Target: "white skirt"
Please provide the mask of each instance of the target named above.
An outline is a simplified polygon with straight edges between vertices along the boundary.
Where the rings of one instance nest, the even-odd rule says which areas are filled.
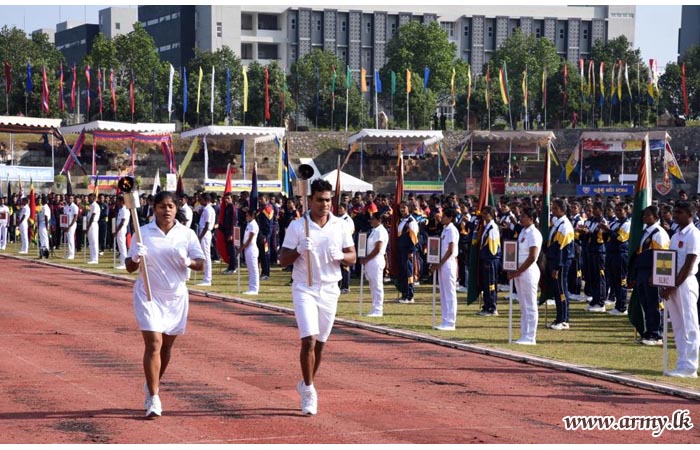
[[[140,330],[145,331],[152,331],[170,335],[180,335],[185,333],[189,302],[187,289],[183,293],[154,294],[152,301],[147,301],[145,295],[138,295],[138,289],[134,289],[133,303],[135,316]]]

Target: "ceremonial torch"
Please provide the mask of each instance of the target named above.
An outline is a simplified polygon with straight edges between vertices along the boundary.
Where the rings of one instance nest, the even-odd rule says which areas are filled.
[[[131,213],[132,225],[135,231],[136,239],[137,244],[142,242],[139,223],[138,219],[137,210],[140,206],[138,194],[138,191],[134,191],[135,185],[134,177],[126,176],[119,179],[118,184],[118,188],[124,193],[124,203]],[[147,269],[146,254],[140,257],[140,272],[143,277],[147,299],[150,302],[152,298],[150,283]]]
[[[302,202],[304,209],[305,237],[309,238],[309,227],[310,213],[308,210],[308,196],[309,194],[308,181],[314,174],[315,170],[310,164],[303,164],[299,166],[298,183],[298,190],[302,198]],[[307,251],[306,259],[307,261],[307,280],[310,288],[312,285],[311,258],[310,251]]]

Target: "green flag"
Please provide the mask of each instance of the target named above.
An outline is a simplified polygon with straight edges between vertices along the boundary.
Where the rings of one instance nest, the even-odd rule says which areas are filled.
[[[350,68],[348,64],[346,71],[346,88],[348,91],[351,87],[352,79],[352,74]]]
[[[635,259],[639,248],[642,243],[641,240],[644,232],[643,227],[642,213],[645,208],[651,205],[652,196],[651,173],[651,164],[648,133],[644,140],[641,159],[639,165],[630,227],[629,248],[629,261],[628,280],[633,280],[636,278],[635,267]],[[638,297],[638,290],[634,289],[631,296],[628,311],[628,318],[630,322],[637,330],[640,335],[643,335],[645,331],[645,325],[644,312]]]
[[[393,71],[391,71],[391,94],[392,96],[395,94],[396,90],[396,73]]]

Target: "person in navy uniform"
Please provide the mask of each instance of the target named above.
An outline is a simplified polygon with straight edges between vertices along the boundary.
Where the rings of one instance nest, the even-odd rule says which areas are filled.
[[[627,315],[627,271],[629,256],[629,247],[630,221],[628,217],[629,209],[628,205],[624,203],[618,203],[615,207],[616,221],[608,226],[600,225],[607,232],[608,240],[606,250],[609,263],[607,273],[609,273],[609,284],[612,295],[615,301],[615,307],[607,312],[614,315]]]
[[[399,303],[414,303],[414,256],[416,245],[418,241],[418,225],[415,220],[409,213],[408,205],[405,201],[401,201],[399,208],[400,218],[398,225],[398,233],[397,246],[399,265],[399,272],[398,287],[402,295]]]
[[[557,313],[556,319],[548,328],[555,330],[569,329],[568,273],[574,254],[574,229],[565,214],[566,206],[563,199],[553,199],[551,209],[553,217],[545,250],[546,264],[545,274],[549,285],[554,287],[555,300]]]
[[[479,244],[479,261],[480,279],[481,283],[480,287],[483,294],[483,302],[482,309],[476,314],[482,316],[497,316],[497,292],[496,285],[500,268],[501,254],[500,235],[498,227],[494,220],[494,208],[490,206],[485,206],[481,212],[481,217],[484,227]]]

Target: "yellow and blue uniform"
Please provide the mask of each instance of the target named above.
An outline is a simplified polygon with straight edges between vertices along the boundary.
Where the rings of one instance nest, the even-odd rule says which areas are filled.
[[[485,224],[480,243],[479,251],[480,289],[483,294],[483,303],[482,312],[489,313],[495,313],[497,305],[497,292],[496,285],[500,268],[501,254],[500,233],[498,227],[495,222],[492,220]]]
[[[557,314],[555,321],[556,324],[569,322],[568,274],[569,270],[574,254],[574,229],[566,216],[562,216],[558,218],[554,218],[550,231],[545,253],[546,261],[546,274],[548,281],[553,288],[555,299]],[[552,276],[553,271],[558,271],[558,276],[556,280]]]
[[[588,278],[585,283],[591,285],[591,294],[592,299],[588,306],[599,306],[604,308],[607,291],[607,283],[605,267],[606,256],[605,235],[604,231],[600,227],[600,223],[607,223],[603,217],[593,217],[589,223],[589,232],[587,236],[586,249],[588,257]]]
[[[607,256],[609,263],[607,273],[609,276],[609,283],[612,294],[615,300],[615,309],[624,313],[627,309],[627,269],[629,257],[629,248],[630,220],[626,218],[624,219],[615,221],[610,227],[608,234],[608,239]]]

